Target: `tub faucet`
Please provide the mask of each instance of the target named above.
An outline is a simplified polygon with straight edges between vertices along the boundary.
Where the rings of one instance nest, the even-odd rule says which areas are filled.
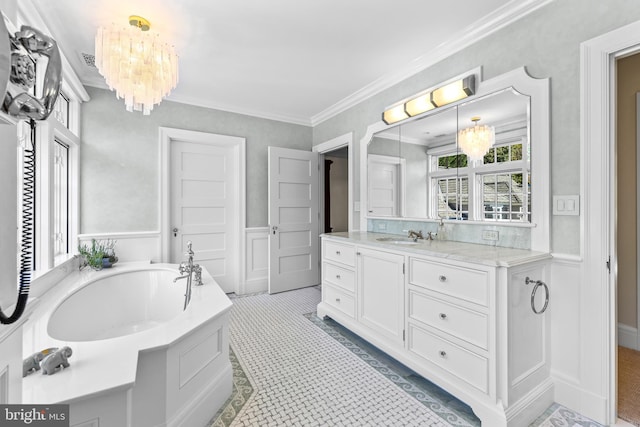
[[[195,274],[196,285],[202,285],[202,275],[201,277],[202,269],[198,264],[194,264],[193,261],[194,253],[192,249],[192,241],[187,241],[187,252],[184,254],[188,256],[187,262],[182,262],[179,266],[179,272],[181,276],[174,278],[174,283],[182,279],[187,279],[185,295],[184,311],[186,309],[190,301],[193,276]]]

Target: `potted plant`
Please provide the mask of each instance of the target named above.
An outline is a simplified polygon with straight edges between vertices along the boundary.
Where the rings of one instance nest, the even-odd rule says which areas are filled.
[[[100,270],[103,268],[109,268],[119,260],[115,254],[115,247],[116,241],[109,239],[105,241],[97,241],[96,239],[92,239],[90,244],[85,244],[79,245],[78,250],[86,262],[84,265],[88,265],[95,270]]]

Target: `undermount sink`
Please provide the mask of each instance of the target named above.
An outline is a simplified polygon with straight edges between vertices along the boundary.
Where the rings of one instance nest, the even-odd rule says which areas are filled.
[[[418,242],[413,240],[413,239],[406,237],[383,237],[375,239],[378,241],[388,243],[406,245],[416,245],[420,243]]]

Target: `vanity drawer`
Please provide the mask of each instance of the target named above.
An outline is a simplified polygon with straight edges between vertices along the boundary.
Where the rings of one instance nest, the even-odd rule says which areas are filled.
[[[470,343],[482,349],[488,349],[488,319],[486,314],[481,313],[440,300],[424,294],[410,288],[408,309],[409,319],[418,321],[447,333]]]
[[[323,243],[323,256],[325,259],[337,262],[353,267],[355,266],[355,246],[351,245],[334,242],[325,240]]]
[[[437,365],[448,372],[470,384],[485,393],[488,393],[488,360],[483,357],[456,345],[414,325],[409,322],[409,350],[421,357]]]
[[[325,303],[339,310],[353,318],[355,318],[355,300],[353,296],[344,291],[329,285],[323,283],[322,290],[322,298]]]
[[[347,269],[325,262],[323,264],[323,280],[326,282],[352,292],[355,292],[355,271]]]
[[[489,275],[487,271],[478,270],[442,263],[434,262],[416,258],[410,258],[409,279],[409,283],[472,302],[480,305],[487,306],[488,299]]]

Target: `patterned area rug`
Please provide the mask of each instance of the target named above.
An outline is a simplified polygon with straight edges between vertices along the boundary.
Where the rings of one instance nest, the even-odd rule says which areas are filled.
[[[618,417],[636,426],[640,426],[640,352],[620,346],[618,348]]]

